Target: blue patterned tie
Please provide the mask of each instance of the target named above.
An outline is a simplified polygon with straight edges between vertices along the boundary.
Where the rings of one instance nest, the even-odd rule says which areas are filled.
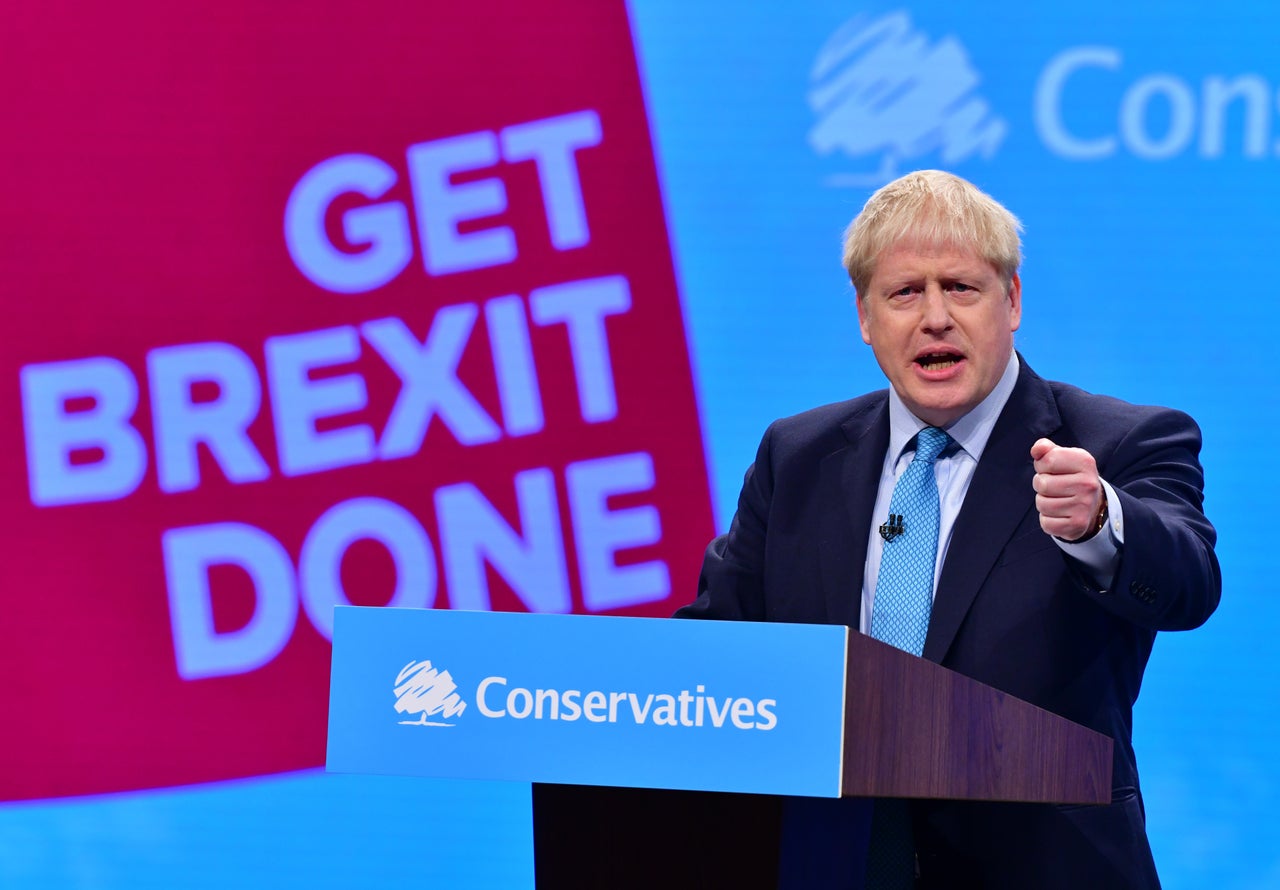
[[[893,491],[889,512],[902,518],[902,532],[885,542],[874,597],[871,636],[916,655],[923,652],[933,600],[933,581],[940,525],[940,504],[933,463],[951,440],[945,432],[935,427],[927,427],[918,433],[915,456],[897,482]]]
[[[937,457],[952,440],[939,428],[927,427],[918,433],[915,456],[894,487],[889,512],[900,519],[901,531],[885,541],[874,597],[871,636],[919,656],[923,652],[933,601],[933,583],[940,525],[940,503],[934,468]],[[869,890],[907,890],[914,885],[914,855],[909,814],[903,800],[878,800],[873,811],[866,884]]]

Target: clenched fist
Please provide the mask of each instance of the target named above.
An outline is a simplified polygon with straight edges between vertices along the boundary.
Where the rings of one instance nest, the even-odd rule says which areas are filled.
[[[1105,495],[1094,457],[1085,449],[1059,446],[1048,438],[1040,438],[1032,447],[1030,453],[1034,463],[1033,489],[1037,492],[1035,501],[1042,530],[1067,542],[1079,541],[1094,534],[1105,499]]]

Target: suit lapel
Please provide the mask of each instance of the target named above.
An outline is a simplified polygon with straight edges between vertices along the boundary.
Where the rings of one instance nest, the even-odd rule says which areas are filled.
[[[842,428],[848,444],[823,458],[819,466],[819,484],[824,495],[836,501],[826,513],[819,547],[822,584],[828,623],[844,624],[858,630],[868,535],[885,452],[888,446],[889,428],[886,396],[844,422]]]
[[[955,524],[936,594],[923,656],[931,661],[942,662],[989,572],[1027,513],[1034,510],[1033,469],[1029,452],[1032,444],[1040,437],[1052,434],[1061,424],[1050,387],[1022,361],[1018,381],[994,427],[975,472]]]

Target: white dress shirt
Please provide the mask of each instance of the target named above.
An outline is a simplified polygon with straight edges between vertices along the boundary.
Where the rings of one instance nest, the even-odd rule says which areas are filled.
[[[1012,351],[1005,370],[990,394],[974,409],[945,428],[953,441],[934,463],[941,508],[939,536],[933,583],[934,595],[950,542],[955,522],[990,434],[1015,385],[1019,370],[1019,359]],[[883,465],[868,540],[862,592],[860,627],[863,632],[870,632],[875,590],[884,544],[878,529],[887,517],[894,487],[914,456],[914,437],[928,425],[912,414],[891,387],[889,397],[890,438]],[[1121,506],[1112,487],[1103,480],[1108,506],[1109,519],[1106,529],[1084,542],[1072,543],[1052,538],[1063,551],[1081,563],[1100,588],[1109,588],[1118,565],[1123,538],[1123,520]],[[1035,493],[1028,486],[1028,503],[1033,504]]]

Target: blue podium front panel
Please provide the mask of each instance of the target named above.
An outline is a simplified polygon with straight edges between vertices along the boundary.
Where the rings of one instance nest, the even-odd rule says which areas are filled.
[[[384,608],[340,607],[336,609],[327,762],[329,771],[519,781],[839,797],[846,640],[845,627]]]

